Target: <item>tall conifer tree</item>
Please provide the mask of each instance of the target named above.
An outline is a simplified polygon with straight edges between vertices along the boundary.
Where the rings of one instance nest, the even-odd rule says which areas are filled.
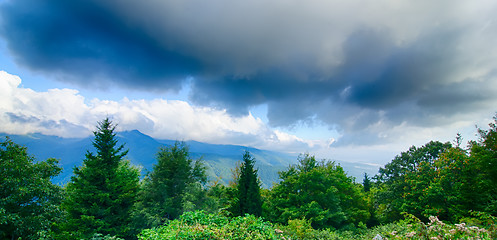
[[[94,133],[95,138],[93,144],[96,150],[96,154],[88,151],[84,160],[83,166],[74,168],[74,174],[67,186],[67,198],[63,205],[68,214],[68,220],[65,226],[66,230],[74,233],[75,237],[89,237],[96,233],[115,235],[120,237],[131,238],[132,234],[129,227],[130,219],[130,211],[136,199],[137,192],[139,188],[139,173],[138,169],[131,167],[128,161],[123,160],[128,151],[124,150],[124,145],[118,145],[118,141],[114,132],[116,126],[107,118],[98,123],[97,129]]]
[[[369,192],[371,189],[371,180],[367,173],[364,173],[363,186],[364,193],[365,192]]]
[[[235,205],[235,211],[234,213],[238,215],[251,214],[256,216],[260,216],[262,212],[262,201],[260,191],[260,182],[258,178],[257,171],[254,167],[255,163],[255,159],[254,159],[247,150],[243,156],[243,161],[240,170],[240,175],[238,180],[237,189],[237,196],[238,198]]]

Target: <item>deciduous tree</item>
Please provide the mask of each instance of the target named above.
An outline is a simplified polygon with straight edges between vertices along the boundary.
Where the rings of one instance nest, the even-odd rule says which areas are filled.
[[[377,195],[377,200],[379,204],[379,213],[378,217],[385,221],[394,221],[402,218],[401,213],[406,212],[413,214],[418,217],[424,217],[422,213],[429,204],[418,200],[425,194],[423,190],[429,187],[430,181],[434,178],[435,174],[433,166],[434,161],[444,152],[451,147],[450,143],[442,143],[438,141],[432,141],[419,148],[413,146],[407,151],[398,155],[389,163],[379,170],[379,174],[375,177],[381,185],[381,190]]]
[[[480,176],[480,190],[481,198],[488,203],[485,207],[484,211],[486,211],[494,215],[497,215],[497,114],[493,118],[494,122],[489,123],[489,129],[486,130],[478,128],[479,139],[470,143],[470,152],[472,165],[473,163],[478,171],[478,176]]]
[[[305,219],[310,220],[313,228],[343,228],[353,224],[365,223],[369,217],[368,209],[361,186],[354,183],[354,179],[350,177],[344,172],[343,168],[333,162],[325,161],[316,161],[315,157],[307,154],[299,157],[297,165],[292,165],[287,170],[280,173],[281,182],[275,185],[271,191],[269,199],[266,208],[269,212],[267,218],[285,225],[291,219]]]
[[[62,188],[52,183],[51,179],[59,174],[62,170],[58,165],[58,160],[51,158],[44,161],[36,162],[34,158],[27,153],[27,148],[17,145],[8,138],[0,144],[0,238],[3,239],[37,239],[47,236],[51,232],[53,224],[60,216],[61,212],[59,206],[62,199]]]

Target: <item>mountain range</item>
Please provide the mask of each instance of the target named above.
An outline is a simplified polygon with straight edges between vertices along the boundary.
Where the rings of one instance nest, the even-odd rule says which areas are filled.
[[[195,159],[202,158],[207,166],[207,173],[210,181],[217,181],[226,184],[232,179],[231,169],[235,167],[236,163],[241,160],[245,151],[249,151],[256,160],[256,167],[263,187],[268,188],[279,181],[278,172],[286,169],[289,165],[297,163],[298,156],[279,152],[258,149],[244,146],[232,145],[211,144],[194,141],[185,141],[189,148],[191,158]],[[24,135],[9,135],[0,133],[2,140],[7,136],[18,144],[27,147],[28,153],[34,156],[36,160],[44,160],[48,158],[58,158],[64,171],[52,181],[58,184],[64,184],[70,180],[74,167],[81,165],[87,151],[94,151],[92,144],[93,137],[79,138],[64,138],[36,133]],[[120,144],[125,144],[125,148],[130,150],[126,157],[134,165],[141,167],[143,176],[149,171],[153,171],[153,166],[156,162],[156,154],[161,146],[173,145],[176,140],[165,140],[155,139],[136,130],[119,132],[116,135]],[[358,182],[362,181],[364,172],[371,176],[377,174],[378,166],[361,163],[340,162],[335,160],[336,163],[340,164],[349,175],[355,177]]]

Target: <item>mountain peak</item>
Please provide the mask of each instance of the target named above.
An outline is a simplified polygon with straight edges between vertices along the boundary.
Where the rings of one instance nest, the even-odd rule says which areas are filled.
[[[146,135],[144,134],[138,130],[134,129],[135,130],[127,130],[119,132],[118,131],[118,135],[119,133],[128,134],[133,134],[142,135]]]

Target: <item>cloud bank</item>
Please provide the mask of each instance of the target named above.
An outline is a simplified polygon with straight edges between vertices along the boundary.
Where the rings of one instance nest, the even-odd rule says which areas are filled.
[[[495,111],[497,93],[497,2],[489,0],[461,1],[400,1],[382,0],[373,2],[364,0],[338,1],[321,0],[306,2],[290,0],[255,1],[237,1],[219,0],[207,1],[185,0],[181,1],[85,0],[18,0],[4,2],[0,8],[0,31],[16,61],[22,66],[91,88],[117,86],[154,91],[179,90],[187,78],[192,80],[190,111],[200,115],[206,112],[238,121],[254,118],[249,114],[250,107],[267,103],[269,124],[273,127],[286,127],[308,121],[321,121],[342,134],[336,145],[370,145],[396,141],[397,137],[384,132],[407,127],[438,127],[477,118]],[[179,108],[182,103],[176,102],[122,100],[119,104],[123,109],[138,106],[147,109],[167,103],[167,108]],[[139,112],[134,112],[129,119],[154,119]],[[228,128],[224,134],[247,133],[240,129],[229,133]],[[56,90],[62,94],[72,94],[67,90]],[[117,103],[98,103],[104,106]]]
[[[113,101],[97,99],[87,100],[75,90],[69,89],[51,89],[46,92],[37,92],[27,88],[20,87],[21,79],[4,71],[0,71],[0,117],[1,131],[10,134],[26,134],[38,132],[49,135],[54,135],[64,137],[80,137],[89,136],[95,129],[96,123],[109,116],[118,126],[118,130],[138,130],[153,137],[161,139],[194,140],[212,143],[229,144],[235,144],[286,151],[290,149],[297,151],[303,151],[317,147],[316,142],[301,139],[297,137],[283,132],[271,130],[260,119],[250,115],[238,117],[233,117],[223,111],[205,107],[195,107],[183,101],[168,101],[163,99],[145,100],[130,100],[125,98],[119,101]]]

